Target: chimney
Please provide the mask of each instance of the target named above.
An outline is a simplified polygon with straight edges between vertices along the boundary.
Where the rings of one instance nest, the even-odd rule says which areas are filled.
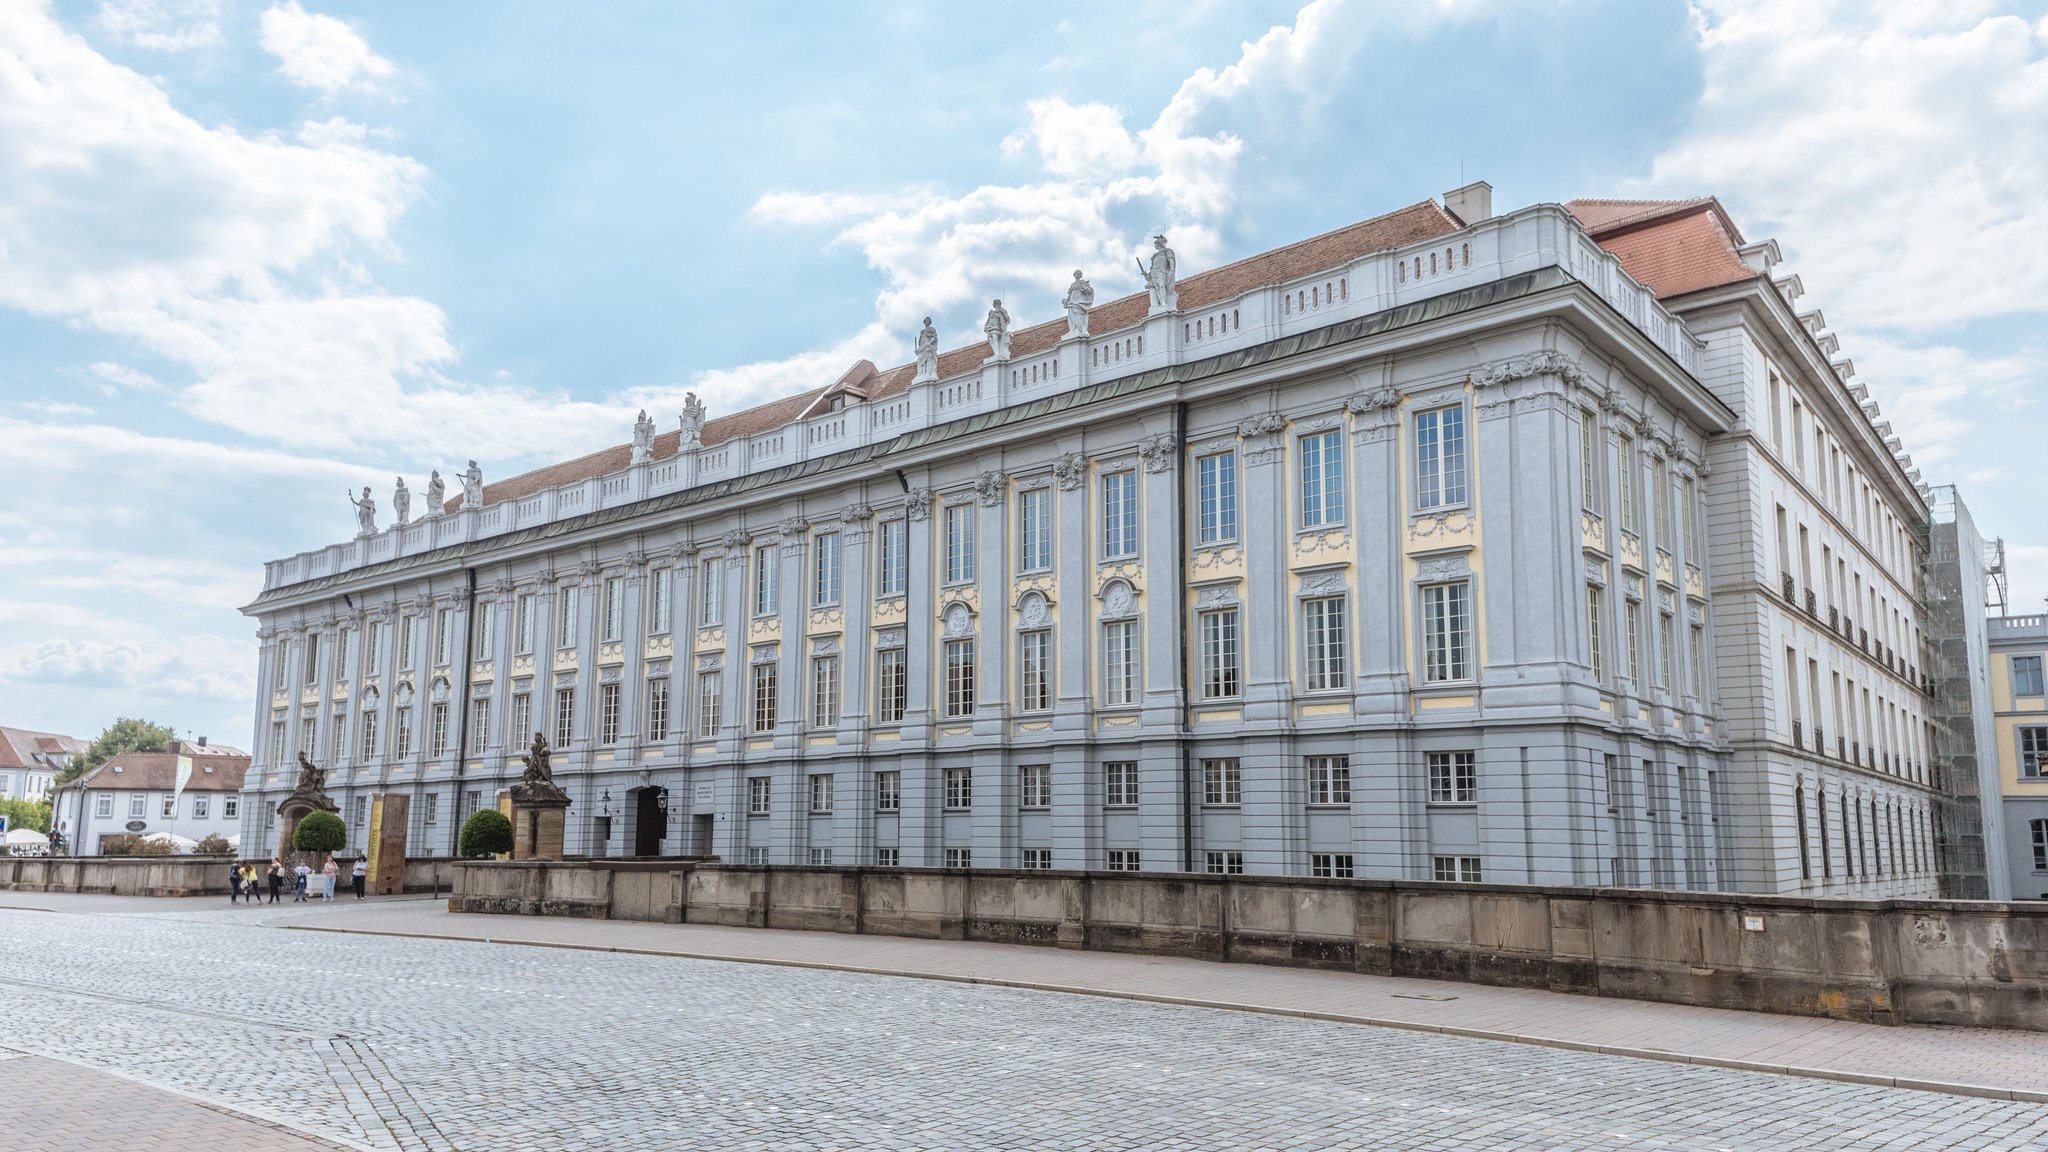
[[[208,739],[205,735],[201,735],[198,739],[198,747],[203,750],[208,746]]]
[[[1493,214],[1491,206],[1492,192],[1491,185],[1482,180],[1445,193],[1443,199],[1445,209],[1460,221],[1461,225],[1470,226],[1491,218]]]

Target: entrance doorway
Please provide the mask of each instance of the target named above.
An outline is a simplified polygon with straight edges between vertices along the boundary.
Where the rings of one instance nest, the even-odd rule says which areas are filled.
[[[689,854],[704,856],[713,856],[714,814],[704,813],[693,817],[695,831]]]
[[[665,790],[655,787],[635,789],[635,827],[633,855],[637,857],[660,857],[666,829],[666,813],[661,801]]]

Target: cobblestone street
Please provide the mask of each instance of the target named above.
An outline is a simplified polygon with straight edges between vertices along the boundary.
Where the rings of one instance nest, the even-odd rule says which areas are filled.
[[[0,1048],[43,1059],[0,1059],[0,1116],[14,1148],[77,1148],[88,1121],[138,1132],[179,1125],[176,1147],[290,1147],[290,1137],[196,1139],[205,1122],[281,1125],[340,1146],[385,1149],[915,1149],[1394,1148],[1525,1149],[2048,1148],[2048,1106],[1745,1072],[1259,1014],[842,972],[451,941],[280,931],[225,907],[156,915],[76,915],[0,909],[0,980],[17,1026]],[[158,1092],[56,1089],[50,1061],[63,1061],[160,1089],[199,1119],[163,1105]],[[72,1135],[57,1132],[44,1096],[65,1090]]]

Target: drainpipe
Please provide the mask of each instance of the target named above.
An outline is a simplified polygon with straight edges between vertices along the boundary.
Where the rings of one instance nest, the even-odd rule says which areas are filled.
[[[1189,569],[1187,516],[1189,512],[1186,488],[1186,434],[1188,404],[1183,401],[1176,405],[1175,418],[1176,461],[1174,471],[1174,528],[1177,577],[1175,587],[1175,604],[1179,653],[1177,679],[1180,698],[1180,720],[1178,732],[1181,822],[1181,872],[1195,872],[1193,841],[1194,819],[1191,729],[1193,704],[1189,681],[1190,635],[1192,624],[1189,613],[1188,592]]]
[[[475,630],[476,572],[475,567],[465,567],[465,593],[464,634],[459,649],[462,659],[458,680],[460,687],[454,695],[454,704],[458,712],[456,758],[453,776],[454,790],[452,798],[448,856],[454,859],[459,853],[460,826],[464,817],[461,811],[471,709],[469,696]]]

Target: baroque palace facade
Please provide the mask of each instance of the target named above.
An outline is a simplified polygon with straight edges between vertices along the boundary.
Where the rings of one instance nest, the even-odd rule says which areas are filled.
[[[1795,314],[1796,281],[1772,282],[1770,245],[1745,245],[1714,201],[1544,204],[1495,217],[1484,184],[1184,279],[1161,239],[1146,292],[1096,306],[1078,274],[1065,320],[1012,331],[998,303],[986,343],[939,354],[928,329],[915,364],[882,371],[863,361],[830,386],[709,422],[693,398],[679,430],[658,435],[643,415],[630,444],[486,487],[472,464],[461,498],[443,504],[437,474],[424,518],[377,530],[366,494],[358,539],[271,563],[252,614],[264,644],[245,842],[264,843],[301,751],[322,765],[358,846],[372,793],[409,794],[412,854],[452,852],[460,820],[518,779],[523,745],[542,732],[570,796],[568,851],[593,855],[703,854],[776,865],[1136,869],[1877,894],[1933,893],[1935,871],[1913,590],[1925,500],[1813,314]]]

